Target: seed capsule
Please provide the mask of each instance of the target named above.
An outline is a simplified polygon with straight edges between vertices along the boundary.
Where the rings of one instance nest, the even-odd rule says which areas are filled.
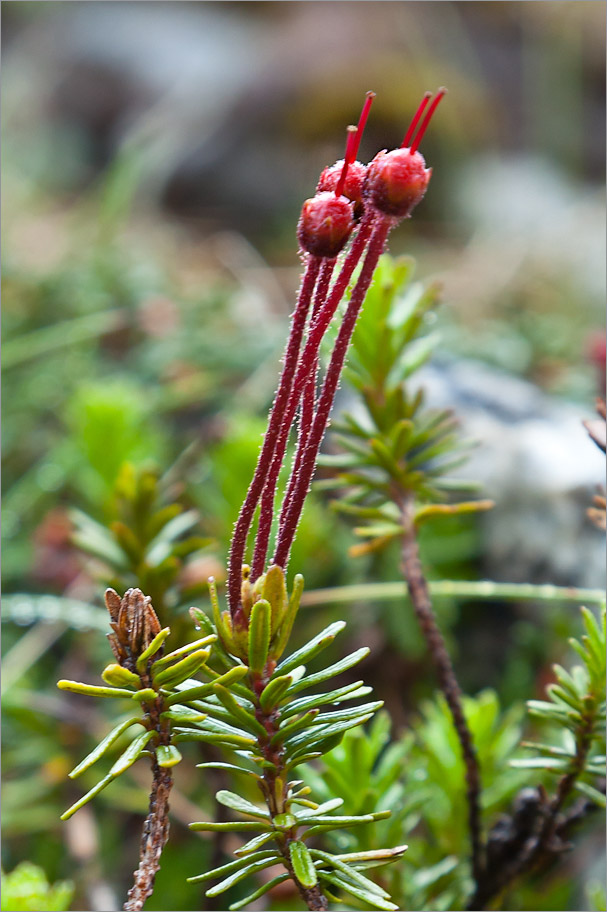
[[[363,200],[363,192],[367,171],[367,166],[357,161],[349,164],[343,187],[343,195],[354,203],[354,216],[358,219],[362,213],[364,207]],[[335,191],[343,171],[345,162],[343,159],[332,166],[325,168],[321,174],[317,190],[321,192]]]
[[[433,170],[426,168],[423,156],[418,152],[413,153],[407,148],[401,148],[388,152],[382,151],[370,162],[365,190],[365,196],[376,209],[387,215],[399,218],[408,217],[424,196]]]
[[[432,93],[425,93],[405,135],[401,148],[388,152],[384,150],[377,155],[369,165],[364,195],[371,205],[385,215],[397,218],[409,217],[413,209],[423,198],[433,170],[425,168],[425,161],[418,148],[437,107],[446,93],[446,89],[440,88],[426,111]],[[425,110],[426,112],[419,129],[416,128]]]
[[[304,202],[297,230],[298,241],[303,250],[315,256],[327,258],[335,258],[346,244],[355,225],[351,202],[343,196],[337,197],[331,192],[322,192]]]

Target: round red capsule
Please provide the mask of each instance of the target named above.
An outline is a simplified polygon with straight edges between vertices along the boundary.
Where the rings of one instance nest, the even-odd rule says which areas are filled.
[[[354,203],[354,214],[357,219],[363,211],[363,190],[368,166],[356,161],[349,164],[343,187],[343,195]],[[332,166],[326,167],[321,174],[317,190],[321,192],[325,191],[329,192],[335,191],[342,174],[344,166],[343,158]]]
[[[298,225],[297,234],[300,245],[303,250],[315,256],[329,258],[335,258],[346,244],[355,225],[351,202],[343,196],[338,197],[332,192],[328,191],[320,193],[304,202]]]
[[[408,148],[400,148],[389,152],[385,151],[379,152],[369,165],[365,190],[365,196],[376,209],[387,215],[399,218],[407,217],[424,196],[433,170],[426,168],[423,156],[418,152],[413,152]]]
[[[432,93],[425,93],[406,133],[400,149],[380,152],[370,164],[365,189],[365,196],[377,210],[386,215],[397,218],[407,217],[424,196],[433,170],[425,168],[425,161],[418,148],[437,107],[446,93],[446,89],[441,87],[431,102]],[[418,129],[419,123],[424,113],[423,119]]]

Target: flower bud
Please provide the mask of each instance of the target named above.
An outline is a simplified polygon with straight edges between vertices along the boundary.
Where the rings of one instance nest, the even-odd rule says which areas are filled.
[[[355,225],[351,203],[343,196],[337,197],[331,192],[322,192],[304,202],[298,226],[298,238],[301,248],[312,255],[325,258],[335,258],[346,244]]]
[[[364,208],[363,197],[363,190],[368,166],[356,161],[349,164],[343,187],[343,195],[354,203],[354,216],[357,220],[362,214]],[[317,189],[318,192],[325,192],[335,191],[343,171],[344,165],[343,159],[332,166],[325,168],[321,174]]]
[[[425,168],[425,161],[420,152],[413,152],[408,148],[399,148],[389,152],[383,151],[377,154],[369,165],[365,190],[365,196],[373,206],[383,214],[399,218],[408,217],[424,196],[433,170]]]

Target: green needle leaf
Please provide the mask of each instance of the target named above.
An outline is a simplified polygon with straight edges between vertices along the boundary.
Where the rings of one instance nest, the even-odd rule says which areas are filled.
[[[187,656],[175,664],[157,673],[153,670],[152,673],[152,678],[156,687],[175,687],[183,682],[196,673],[209,657],[210,649],[203,649],[195,652]]]
[[[116,663],[111,663],[106,667],[102,673],[102,678],[106,684],[113,686],[124,687],[133,687],[138,688],[141,682],[139,676],[135,674],[128,669]]]
[[[262,674],[267,662],[271,629],[271,607],[268,601],[260,599],[253,605],[249,621],[249,666],[254,674]]]
[[[360,888],[338,873],[333,873],[321,872],[320,876],[324,880],[338,887],[347,892],[364,903],[366,907],[370,906],[383,912],[398,912],[398,907],[375,893]]]
[[[134,696],[132,691],[120,688],[96,686],[63,679],[57,682],[57,687],[62,690],[83,694],[102,697],[126,698],[130,699]]]
[[[189,828],[195,831],[218,832],[243,832],[265,830],[271,830],[271,825],[260,820],[255,822],[249,821],[238,821],[222,822],[206,821],[190,823]]]
[[[160,648],[170,633],[170,628],[166,627],[160,631],[144,651],[138,658],[136,664],[137,671],[141,672],[145,670],[148,661]]]
[[[131,699],[134,701],[145,702],[149,702],[154,701],[158,697],[158,693],[151,688],[146,688],[135,692],[131,694]]]
[[[255,862],[272,857],[275,858],[277,854],[275,850],[266,850],[251,854],[244,858],[241,858],[196,876],[187,878],[187,882],[192,883],[200,883],[240,870],[253,862]]]
[[[152,666],[152,674],[154,675],[165,667],[178,659],[191,653],[192,651],[214,643],[217,639],[216,634],[212,634],[187,644],[158,659]]]
[[[74,813],[87,803],[113,781],[115,777],[108,774],[87,793],[61,815],[60,820],[68,820]]]
[[[112,778],[116,778],[133,765],[140,756],[149,741],[159,733],[153,730],[144,732],[137,736],[112,767],[108,773]]]
[[[304,587],[304,580],[302,574],[297,574],[294,579],[292,593],[286,613],[280,626],[275,635],[274,641],[272,645],[272,657],[278,659],[282,654],[288,642],[292,630],[293,624],[299,608],[300,602]]]
[[[289,694],[292,695],[310,687],[323,682],[347,670],[357,664],[370,653],[369,647],[362,647],[340,661],[316,673],[303,678],[289,689]]]
[[[256,851],[270,840],[275,838],[275,834],[272,832],[264,833],[254,837],[234,852],[235,856],[244,856]]]
[[[245,676],[249,670],[247,666],[240,665],[231,669],[223,675],[216,677],[213,682],[192,687],[182,688],[179,692],[168,697],[165,702],[167,706],[171,706],[176,703],[187,703],[205,697],[214,692],[214,685],[219,683],[227,687]]]
[[[68,775],[72,779],[76,778],[100,759],[122,734],[133,724],[143,724],[138,718],[133,718],[121,723],[111,730],[97,745]]]
[[[258,781],[262,778],[259,775],[253,771],[227,762],[205,762],[203,763],[197,764],[197,768],[206,769],[223,769],[247,775]]]
[[[285,706],[281,712],[281,718],[283,719],[300,712],[323,705],[333,703],[337,704],[346,700],[354,699],[360,696],[366,695],[371,692],[372,688],[362,686],[362,680],[354,683],[323,694],[318,694],[308,697],[297,699]]]
[[[290,737],[303,728],[308,728],[314,721],[318,714],[318,709],[313,709],[306,713],[302,716],[295,719],[285,725],[274,734],[271,740],[272,745],[285,742]]]
[[[332,738],[337,735],[341,736],[346,731],[359,725],[363,724],[371,718],[373,714],[366,714],[354,719],[336,723],[329,725],[322,725],[312,726],[310,730],[289,739],[287,746],[289,752],[299,750],[304,746],[308,748],[314,746],[319,747],[327,739]]]
[[[271,857],[249,864],[245,867],[231,875],[207,891],[205,896],[212,897],[218,895],[231,887],[249,875],[272,865],[281,859],[274,852]]]
[[[294,873],[298,881],[306,888],[312,888],[318,883],[317,873],[309,851],[303,842],[298,841],[294,841],[289,844],[289,851]]]
[[[257,736],[265,739],[267,735],[266,729],[254,716],[238,704],[228,690],[221,685],[215,684],[214,691],[218,698],[229,712],[233,720]]]
[[[209,743],[215,743],[227,746],[233,749],[246,749],[256,745],[256,740],[227,733],[203,731],[188,729],[177,730],[177,734],[173,737],[174,742],[195,741],[203,741]]]
[[[267,712],[279,703],[286,691],[293,681],[292,675],[284,675],[279,677],[274,677],[261,693],[260,698],[260,704],[262,709]]]
[[[390,901],[390,896],[385,890],[338,858],[323,851],[312,849],[309,854],[314,858],[317,858],[326,863],[355,882],[363,889],[379,895],[385,899]]]
[[[161,713],[160,718],[177,722],[182,725],[198,723],[206,719],[206,713],[201,712],[194,709],[177,704],[170,709]]]
[[[182,756],[178,749],[173,745],[159,745],[156,750],[156,756],[159,767],[170,768],[178,764],[182,760]]]
[[[258,807],[236,794],[226,790],[220,790],[216,795],[216,800],[221,804],[232,809],[244,814],[251,816],[259,817],[265,820],[269,818],[269,811]]]
[[[276,669],[276,675],[284,675],[291,671],[299,665],[307,663],[308,661],[330,645],[338,634],[346,627],[346,622],[339,621],[331,624],[324,630],[302,647],[278,665]]]
[[[290,878],[290,874],[285,872],[265,883],[252,893],[235,903],[229,906],[230,912],[236,912],[250,905],[255,900],[271,890],[274,887],[282,883]]]

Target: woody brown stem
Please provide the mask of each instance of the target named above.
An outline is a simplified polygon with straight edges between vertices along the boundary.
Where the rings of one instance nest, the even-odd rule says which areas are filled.
[[[414,520],[413,501],[411,497],[399,498],[403,526],[402,549],[402,566],[412,604],[436,670],[439,686],[447,702],[460,745],[465,768],[466,790],[468,805],[468,823],[471,843],[473,876],[477,885],[482,883],[484,866],[480,808],[481,781],[479,764],[471,733],[464,715],[460,689],[444,639],[436,621],[427,584],[421,564]]]
[[[560,826],[565,826],[568,820],[563,820],[560,811],[573,789],[576,781],[583,771],[592,742],[592,735],[596,720],[595,713],[589,713],[576,737],[576,753],[571,771],[562,777],[558,782],[555,794],[539,818],[539,826],[535,828],[535,832],[525,841],[517,855],[507,864],[500,864],[495,871],[488,870],[473,895],[467,909],[472,910],[482,909],[496,897],[504,892],[523,874],[532,870],[540,864],[545,853],[548,852],[548,859],[556,853],[550,851],[550,844],[558,833]]]
[[[147,899],[153,892],[156,873],[160,867],[159,860],[169,834],[169,796],[173,781],[171,771],[159,766],[154,755],[152,762],[153,779],[149,805],[149,812],[144,824],[140,849],[140,863],[134,874],[134,882],[128,894],[127,900],[123,907],[124,912],[139,912]]]
[[[318,884],[311,888],[305,887],[299,882],[293,870],[291,862],[287,843],[284,849],[281,848],[281,853],[283,858],[283,862],[289,873],[308,909],[314,912],[327,912],[328,908],[328,903],[327,899],[322,892]]]
[[[140,912],[146,900],[153,892],[156,874],[160,867],[160,857],[169,837],[169,796],[173,783],[172,771],[168,768],[160,767],[154,750],[151,761],[152,777],[148,815],[144,823],[140,847],[140,863],[134,874],[134,881],[123,907],[124,912]],[[154,746],[169,745],[171,737],[170,723],[161,717],[167,707],[163,696],[159,693],[155,700],[144,704],[147,711],[146,722],[148,729],[158,733],[153,741]],[[153,683],[150,671],[152,662],[150,658],[146,670],[140,674],[142,688],[153,688]]]

